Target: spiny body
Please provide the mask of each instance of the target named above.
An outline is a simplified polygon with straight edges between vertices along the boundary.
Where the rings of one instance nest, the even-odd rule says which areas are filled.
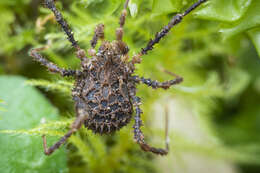
[[[87,63],[83,70],[83,74],[76,79],[73,95],[76,105],[76,110],[83,106],[83,107],[87,106],[88,117],[84,124],[89,129],[96,133],[105,134],[114,132],[129,123],[133,110],[131,100],[129,94],[129,86],[135,86],[134,82],[129,80],[129,68],[126,62],[122,61],[122,57],[126,54],[127,47],[122,41],[114,41],[112,42],[104,41],[99,49],[98,53],[91,59]],[[133,87],[130,88],[133,92]]]

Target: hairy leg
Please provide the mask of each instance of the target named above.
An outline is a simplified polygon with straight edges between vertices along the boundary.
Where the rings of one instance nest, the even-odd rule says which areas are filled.
[[[140,128],[141,128],[142,124],[141,115],[142,111],[140,108],[140,103],[141,105],[140,98],[133,96],[132,98],[135,109],[136,110],[135,123],[133,127],[134,129],[134,140],[140,145],[141,149],[147,152],[151,152],[155,154],[161,155],[165,155],[168,154],[168,141],[169,143],[168,136],[168,129],[166,131],[166,148],[164,149],[152,147],[148,144],[145,142],[143,133],[142,132]],[[168,126],[167,124],[166,128],[168,128]]]
[[[174,78],[176,79],[166,81],[164,82],[159,82],[155,80],[147,79],[143,77],[136,76],[132,76],[132,81],[133,79],[136,83],[140,83],[140,82],[152,87],[153,88],[155,89],[160,88],[167,89],[173,85],[175,85],[181,83],[183,80],[183,78],[171,72],[165,70],[163,70],[167,73],[177,78]]]
[[[59,73],[62,76],[76,76],[80,75],[81,72],[77,70],[73,70],[65,69],[59,67],[55,64],[49,61],[43,57],[41,56],[43,55],[39,54],[39,51],[41,51],[47,48],[44,47],[43,48],[39,48],[30,50],[29,55],[33,57],[34,60],[40,63],[44,66],[51,72],[55,73]]]
[[[176,14],[170,21],[168,24],[169,25],[164,26],[162,30],[161,31],[156,33],[155,38],[150,40],[147,44],[145,48],[142,48],[140,52],[137,54],[133,56],[132,64],[140,63],[141,61],[140,57],[143,55],[147,54],[148,51],[152,50],[154,45],[160,42],[160,41],[171,29],[173,27],[182,21],[183,17],[185,16],[198,7],[202,4],[206,2],[208,0],[198,0],[196,3],[191,6],[183,13]]]
[[[80,48],[80,47],[74,37],[73,33],[71,29],[65,20],[62,15],[58,10],[55,5],[54,0],[45,0],[45,4],[47,8],[48,8],[54,13],[56,21],[59,23],[63,30],[66,34],[67,35],[67,39],[71,42],[72,46],[76,49],[76,56],[81,59],[86,59],[86,55],[84,50]]]
[[[44,153],[47,155],[50,155],[63,144],[66,142],[69,137],[79,129],[84,122],[85,121],[85,117],[79,116],[77,118],[72,125],[71,131],[70,129],[60,140],[50,147],[47,147],[47,145],[46,136],[44,135],[42,136],[43,140]]]
[[[75,121],[73,123],[70,130],[57,142],[55,144],[48,148],[47,145],[46,136],[44,135],[42,136],[43,140],[44,153],[47,155],[50,155],[56,150],[63,144],[64,144],[71,135],[81,128],[81,125],[84,123],[88,116],[86,109],[86,106],[84,102],[78,97],[77,96],[73,96],[73,97],[76,102],[76,109],[77,117]]]
[[[67,133],[56,143],[55,144],[48,148],[47,144],[46,137],[45,135],[42,136],[43,142],[44,151],[45,155],[50,155],[64,143],[65,143],[68,138],[75,132],[76,132],[76,129],[72,129]]]
[[[127,9],[129,1],[130,0],[126,0],[124,5],[124,9],[122,10],[119,23],[120,25],[120,27],[116,29],[116,37],[118,41],[122,41],[123,35],[123,28],[124,26],[127,13]]]

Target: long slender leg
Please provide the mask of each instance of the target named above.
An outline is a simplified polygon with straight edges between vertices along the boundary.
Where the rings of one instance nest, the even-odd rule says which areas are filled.
[[[43,142],[44,152],[46,155],[50,155],[64,143],[66,142],[66,140],[77,130],[72,129],[74,130],[71,130],[67,133],[56,143],[52,146],[48,148],[47,144],[46,137],[45,135],[42,136]]]
[[[54,13],[56,21],[60,24],[63,30],[66,34],[68,36],[67,39],[71,42],[72,46],[76,49],[77,52],[76,53],[77,57],[81,59],[85,59],[86,57],[85,51],[82,49],[80,47],[74,37],[73,33],[71,29],[65,20],[62,15],[58,10],[55,5],[54,0],[45,0],[45,5]]]
[[[39,48],[30,50],[29,55],[33,57],[34,60],[39,62],[44,66],[51,72],[55,73],[59,73],[62,76],[73,76],[80,75],[80,71],[75,70],[65,69],[59,67],[53,63],[49,61],[40,55],[39,52],[40,51],[45,49],[45,47],[41,48]]]
[[[140,57],[143,55],[147,54],[148,51],[152,50],[154,45],[158,43],[171,29],[174,26],[181,22],[184,16],[185,16],[198,7],[202,4],[206,2],[208,0],[198,0],[196,3],[191,6],[183,13],[176,14],[170,21],[168,24],[169,25],[164,26],[163,28],[160,32],[156,33],[155,38],[150,40],[146,46],[146,47],[141,49],[141,51],[137,54],[133,56],[132,64],[133,62],[133,64],[141,62]]]
[[[141,149],[147,152],[151,152],[155,154],[161,155],[165,155],[168,154],[168,136],[166,139],[166,148],[164,149],[152,147],[148,144],[145,142],[143,133],[142,132],[140,128],[142,125],[141,115],[142,111],[139,106],[140,106],[141,102],[139,97],[134,96],[132,97],[134,108],[135,106],[136,114],[135,118],[135,123],[133,127],[134,129],[134,140],[140,145]],[[166,135],[168,135],[168,130],[167,128]]]
[[[71,130],[64,135],[60,140],[50,147],[48,149],[47,145],[46,136],[44,135],[42,136],[43,140],[44,153],[47,155],[49,155],[51,154],[63,144],[66,142],[69,137],[79,129],[81,128],[81,126],[85,121],[88,117],[88,115],[86,109],[85,104],[79,97],[75,96],[77,94],[72,94],[74,95],[73,97],[76,102],[76,109],[77,117],[75,121],[73,123],[71,127]]]
[[[65,143],[68,138],[79,129],[84,122],[85,121],[85,117],[83,116],[78,116],[76,120],[74,122],[72,126],[71,130],[64,135],[60,140],[50,147],[48,149],[47,145],[46,136],[44,135],[42,136],[43,140],[44,153],[47,155],[50,155],[51,154],[57,149],[64,143]]]
[[[124,5],[124,9],[122,10],[119,23],[120,25],[120,27],[116,29],[116,37],[118,41],[122,41],[123,35],[123,26],[124,26],[127,13],[127,9],[129,1],[130,0],[126,0]]]
[[[140,83],[141,82],[149,86],[150,86],[155,89],[159,88],[168,89],[170,86],[178,84],[182,82],[183,80],[183,78],[171,72],[165,70],[165,72],[166,72],[171,75],[177,78],[174,78],[176,79],[166,81],[164,82],[159,82],[155,80],[154,81],[150,79],[147,79],[143,77],[136,76],[132,76],[132,78],[136,83]]]

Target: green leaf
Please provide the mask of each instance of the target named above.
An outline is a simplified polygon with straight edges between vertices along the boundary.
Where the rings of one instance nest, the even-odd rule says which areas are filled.
[[[121,3],[118,3],[118,0],[111,0],[107,1],[101,0],[94,0],[96,1],[91,1],[91,2],[86,4],[87,8],[88,9],[83,9],[81,10],[86,10],[88,12],[92,15],[96,17],[104,17],[102,16],[107,15],[109,16],[115,12]],[[88,2],[87,0],[86,2]]]
[[[254,0],[251,4],[245,15],[237,22],[235,22],[235,24],[230,25],[226,25],[219,31],[222,32],[225,39],[246,31],[255,27],[260,26],[260,1],[258,0]]]
[[[260,58],[260,27],[259,26],[258,28],[248,31],[248,33],[250,37],[253,42],[253,43],[255,46],[259,56]]]
[[[30,3],[30,0],[16,0],[14,1],[0,1],[0,5],[7,5],[14,6],[18,4],[21,5]]]
[[[81,0],[79,1],[85,5],[85,7],[87,7],[91,4],[99,3],[105,1],[103,0]]]
[[[195,14],[200,18],[211,20],[215,20],[218,21],[223,22],[222,27],[219,31],[221,32],[224,39],[227,39],[241,33],[247,32],[254,44],[259,54],[259,35],[257,30],[252,30],[254,28],[260,26],[260,0],[228,0],[230,1],[222,0],[213,0],[208,2],[206,7],[202,9]],[[253,31],[247,31],[251,30]]]
[[[56,109],[34,88],[25,84],[25,79],[21,77],[11,76],[0,76],[0,98],[5,101],[4,107],[7,111],[1,112],[0,127],[0,131],[9,130],[30,129],[39,125],[41,118],[45,117],[48,120],[57,119],[58,113]],[[42,173],[53,172],[67,172],[66,157],[64,150],[62,148],[57,151],[51,156],[45,156],[43,152],[42,141],[40,136],[19,135],[13,132],[13,135],[7,134],[0,134],[0,151],[1,155],[0,164],[0,173],[40,172]],[[54,139],[47,142],[51,144],[58,139],[56,138],[51,138]]]
[[[1,20],[0,25],[0,31],[1,29],[0,36],[0,43],[2,46],[0,48],[0,54],[3,53],[3,45],[8,42],[9,38],[9,34],[11,33],[11,28],[9,27],[5,27],[8,26],[13,22],[15,18],[14,19],[14,14],[10,11],[4,8],[6,7],[0,7],[0,12],[1,10],[0,16]]]
[[[230,77],[229,75],[228,80],[225,87],[226,92],[225,93],[225,98],[230,99],[236,98],[236,96],[240,95],[248,86],[250,83],[250,78],[249,74],[248,74],[244,71],[237,68],[230,68],[229,71]]]
[[[195,13],[200,18],[211,20],[215,20],[225,22],[233,22],[239,19],[244,15],[248,8],[251,3],[252,0],[212,0],[207,3],[208,5]]]
[[[182,1],[180,0],[154,0],[153,3],[153,8],[152,10],[154,14],[152,15],[158,15],[165,14],[173,12],[177,12],[181,7],[182,5]]]
[[[5,111],[5,109],[3,107],[4,101],[0,99],[0,111]],[[1,118],[1,113],[0,115],[0,120]]]

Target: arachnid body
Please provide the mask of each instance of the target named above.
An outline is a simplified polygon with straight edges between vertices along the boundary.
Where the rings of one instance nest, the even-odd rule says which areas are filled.
[[[123,27],[125,22],[129,0],[126,0],[119,22],[120,26],[116,31],[116,40],[111,42],[104,40],[104,25],[100,24],[96,27],[94,36],[91,42],[91,49],[88,50],[88,54],[93,57],[91,59],[87,58],[85,51],[79,47],[78,43],[74,38],[73,33],[61,14],[57,9],[53,0],[45,0],[45,5],[54,13],[56,20],[61,26],[76,51],[76,55],[81,61],[81,70],[75,70],[63,69],[43,58],[39,52],[45,48],[32,49],[29,54],[37,61],[48,68],[49,72],[58,73],[63,77],[70,76],[75,77],[75,85],[72,91],[73,100],[75,101],[76,119],[72,125],[70,131],[62,137],[59,141],[49,148],[47,147],[45,134],[43,137],[44,150],[46,155],[49,155],[57,149],[75,132],[83,125],[94,132],[101,134],[109,134],[118,130],[129,123],[135,109],[134,124],[134,138],[144,151],[152,152],[156,154],[164,155],[168,153],[168,140],[166,140],[166,149],[154,148],[147,144],[144,139],[144,136],[140,128],[142,125],[141,116],[142,112],[140,108],[141,102],[140,98],[136,96],[136,84],[143,83],[155,89],[160,88],[167,89],[171,86],[182,82],[182,78],[172,73],[171,74],[177,78],[163,82],[154,81],[133,75],[135,68],[135,64],[141,62],[141,56],[147,54],[148,51],[152,50],[154,45],[160,41],[170,30],[173,26],[181,22],[184,17],[207,0],[200,0],[189,8],[183,13],[175,15],[168,24],[161,31],[156,34],[155,38],[149,41],[146,47],[141,49],[139,53],[133,56],[132,60],[128,62],[128,46],[122,41],[123,35]],[[96,53],[95,49],[98,40],[102,41],[101,45]]]

